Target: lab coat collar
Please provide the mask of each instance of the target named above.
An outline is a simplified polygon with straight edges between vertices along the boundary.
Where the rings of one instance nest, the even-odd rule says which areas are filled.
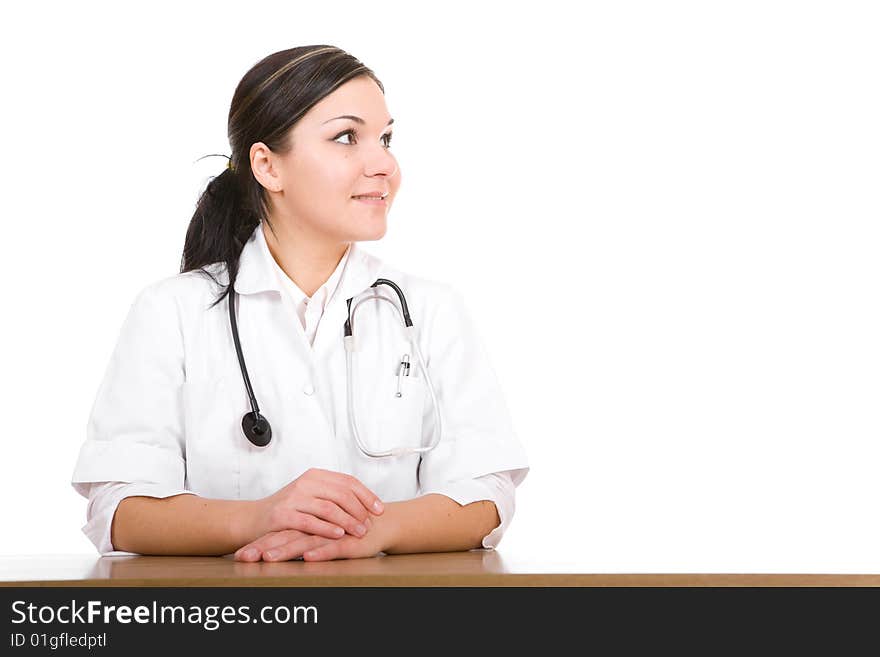
[[[239,268],[234,286],[236,292],[241,295],[253,294],[268,291],[276,291],[279,295],[283,294],[282,284],[274,271],[274,261],[265,239],[262,224],[258,224],[243,248],[239,262]],[[334,294],[329,303],[335,303],[353,297],[370,288],[380,274],[383,264],[381,260],[361,248],[357,242],[352,242],[349,254]]]

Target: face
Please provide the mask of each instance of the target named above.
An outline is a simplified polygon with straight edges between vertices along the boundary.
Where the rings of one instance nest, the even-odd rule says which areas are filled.
[[[387,226],[387,216],[401,182],[401,176],[395,156],[390,151],[391,121],[381,89],[369,76],[361,76],[345,83],[310,109],[291,130],[289,137],[292,147],[284,157],[273,153],[261,142],[252,145],[250,152],[252,169],[257,180],[268,190],[270,215],[273,225],[291,229],[300,236],[333,243],[377,240],[384,236]],[[355,195],[388,193],[384,201],[360,201]],[[336,118],[345,115],[359,117],[363,122],[350,118]]]

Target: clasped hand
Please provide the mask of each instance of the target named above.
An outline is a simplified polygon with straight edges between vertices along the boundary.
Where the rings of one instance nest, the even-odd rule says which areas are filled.
[[[234,556],[237,561],[284,561],[301,557],[309,562],[343,558],[356,558],[374,556],[386,548],[386,532],[378,530],[379,522],[374,523],[373,518],[378,519],[385,509],[378,497],[353,476],[313,467],[274,494],[259,501],[256,514],[251,520],[251,535],[261,536],[237,550]]]

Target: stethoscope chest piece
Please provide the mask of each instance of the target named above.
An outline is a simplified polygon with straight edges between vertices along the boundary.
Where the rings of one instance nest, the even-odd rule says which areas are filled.
[[[258,447],[265,447],[271,441],[272,433],[270,424],[265,418],[261,416],[257,419],[254,412],[252,411],[245,414],[242,419],[242,430],[246,438],[253,444]]]

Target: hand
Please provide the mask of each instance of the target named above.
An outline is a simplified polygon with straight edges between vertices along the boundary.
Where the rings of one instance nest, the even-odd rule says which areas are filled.
[[[304,534],[334,539],[342,537],[347,532],[353,536],[364,536],[368,530],[364,522],[369,519],[371,513],[379,515],[385,510],[379,498],[356,478],[346,474],[315,468],[311,468],[295,480],[259,502],[257,517],[251,536],[291,530]]]
[[[336,539],[329,539],[322,536],[311,535],[295,530],[283,530],[269,533],[239,549],[234,556],[236,561],[252,562],[261,560],[268,561],[285,561],[302,557],[307,561],[318,561],[342,558],[358,558],[374,556],[386,547],[383,542],[384,533],[380,531],[370,531],[362,538],[347,536]],[[369,531],[372,526],[372,521],[368,517],[365,522]]]

